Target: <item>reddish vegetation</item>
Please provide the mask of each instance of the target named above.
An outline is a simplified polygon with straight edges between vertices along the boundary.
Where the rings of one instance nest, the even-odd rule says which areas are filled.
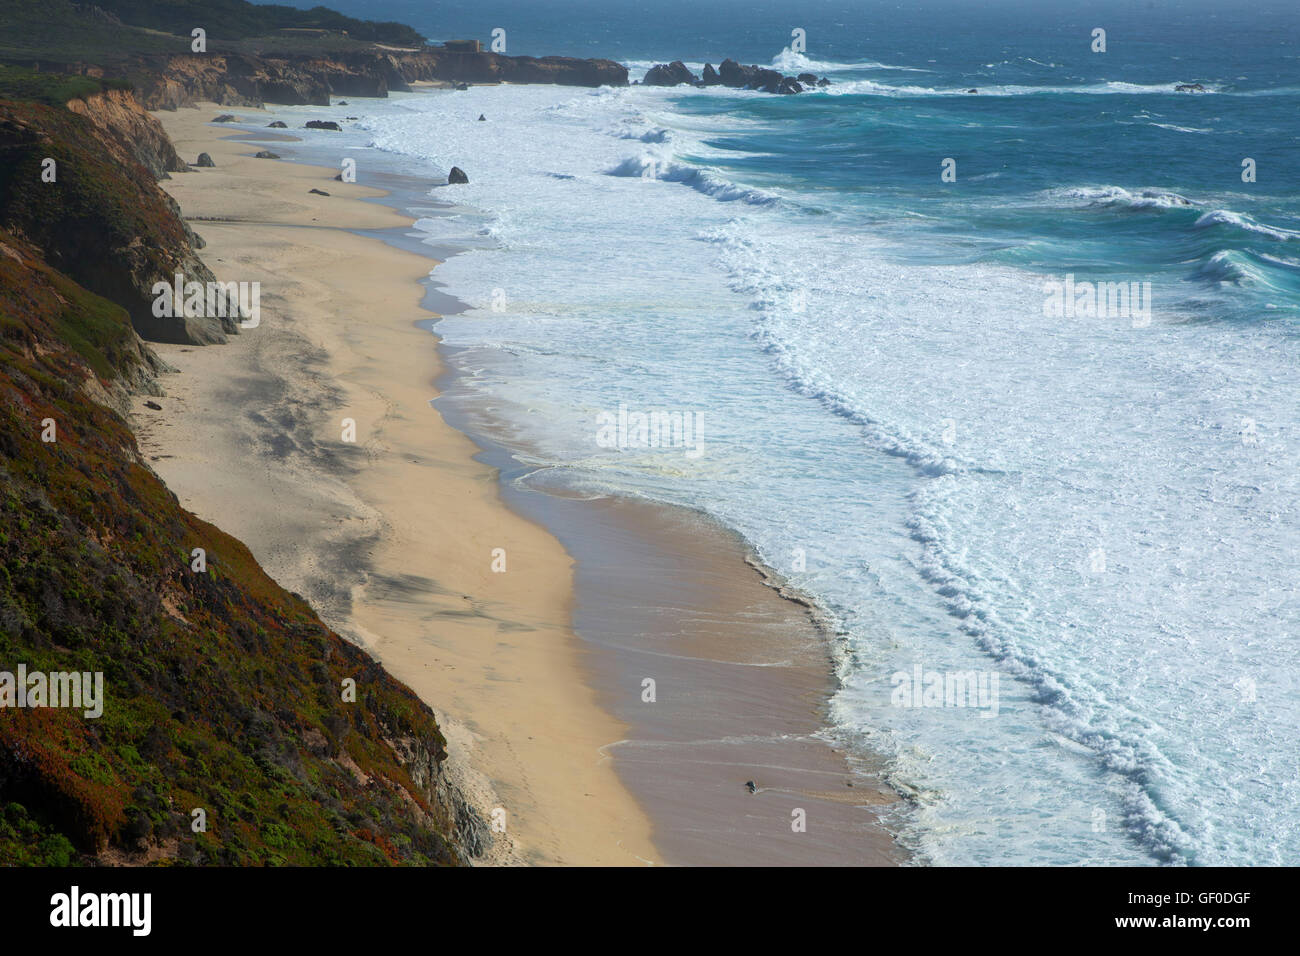
[[[0,148],[21,159],[0,178],[0,206],[25,227],[21,236],[0,227],[0,670],[101,672],[104,688],[103,716],[89,720],[77,708],[0,709],[0,864],[167,860],[193,863],[364,864],[457,862],[452,815],[439,795],[445,743],[430,709],[365,653],[331,632],[303,600],[274,584],[239,541],[188,513],[140,457],[133,435],[117,410],[130,384],[149,379],[151,357],[120,303],[93,293],[51,265],[37,240],[58,244],[72,219],[104,245],[97,268],[130,274],[153,256],[183,256],[190,247],[170,208],[150,198],[156,187],[140,166],[115,157],[88,159],[84,118],[50,108],[0,101]],[[62,158],[60,186],[30,189],[31,158],[42,151]],[[207,572],[190,571],[190,552],[198,546],[207,551]],[[356,679],[357,703],[344,703],[339,689],[347,676]],[[206,833],[190,827],[195,807],[206,811]],[[41,441],[46,419],[56,423],[57,442]],[[59,262],[76,271],[69,246]]]

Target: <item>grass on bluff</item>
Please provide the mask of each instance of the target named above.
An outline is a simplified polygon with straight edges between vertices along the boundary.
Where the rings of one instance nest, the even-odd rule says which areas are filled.
[[[111,89],[130,90],[132,85],[127,81],[38,71],[0,64],[0,99],[30,101],[52,106],[62,106],[73,99],[83,99]]]
[[[347,34],[352,40],[409,46],[423,45],[425,39],[412,28],[401,23],[360,20],[322,6],[305,10],[278,4],[255,4],[240,0],[98,0],[97,5],[117,16],[124,23],[187,36],[194,27],[203,27],[209,36],[230,40],[254,37],[266,37],[283,30],[318,30],[335,34]]]
[[[111,22],[79,10],[68,0],[0,0],[0,59],[25,63],[41,62],[54,64],[83,60],[104,64],[117,62],[133,54],[176,53],[189,51],[189,39]]]
[[[399,47],[422,47],[427,41],[406,24],[357,20],[321,6],[304,11],[279,5],[255,5],[239,0],[99,0],[94,4],[77,5],[67,0],[0,0],[0,60],[22,64],[43,63],[53,65],[82,61],[108,67],[138,55],[191,53],[191,31],[197,27],[206,30],[207,52],[307,54],[369,48],[374,42]]]

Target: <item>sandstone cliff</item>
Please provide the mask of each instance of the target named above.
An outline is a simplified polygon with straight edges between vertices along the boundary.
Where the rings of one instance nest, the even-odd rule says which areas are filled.
[[[555,57],[508,56],[490,53],[457,53],[438,49],[395,51],[376,48],[371,50],[292,56],[233,54],[150,56],[107,67],[69,63],[67,70],[87,75],[130,79],[135,85],[137,98],[146,110],[171,109],[205,100],[229,106],[294,105],[329,105],[330,95],[385,97],[391,91],[406,91],[414,81],[440,81],[456,83],[537,83],[590,87],[627,85],[627,69],[613,61]]]
[[[118,90],[107,90],[96,95],[68,101],[67,108],[91,121],[102,134],[101,141],[121,164],[128,156],[140,163],[157,178],[163,178],[170,172],[186,171],[187,167],[157,120],[142,108],[140,104],[130,92]]]

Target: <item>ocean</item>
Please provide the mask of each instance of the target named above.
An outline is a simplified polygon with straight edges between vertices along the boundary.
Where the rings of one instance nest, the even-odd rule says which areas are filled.
[[[350,101],[345,147],[439,182],[455,164],[470,184],[431,193],[458,206],[417,224],[431,244],[466,247],[434,275],[467,309],[437,324],[462,389],[492,413],[530,471],[520,481],[573,494],[635,496],[699,509],[741,534],[764,562],[817,602],[831,622],[840,682],[826,735],[888,759],[887,780],[910,800],[897,834],[918,862],[940,864],[1294,864],[1300,857],[1300,390],[1296,389],[1300,320],[1300,9],[1291,4],[1067,4],[707,3],[485,2],[435,13],[415,1],[336,2],[345,13],[406,22],[438,40],[505,33],[509,54],[603,56],[625,63],[636,80],[653,64],[682,58],[694,71],[727,57],[830,78],[831,86],[789,97],[723,89],[488,87]]]

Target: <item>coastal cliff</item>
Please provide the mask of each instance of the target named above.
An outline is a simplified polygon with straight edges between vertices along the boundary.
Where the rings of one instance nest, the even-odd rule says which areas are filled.
[[[121,164],[127,156],[144,166],[155,178],[166,178],[168,173],[186,171],[189,167],[181,158],[159,123],[142,106],[132,92],[118,89],[107,89],[86,97],[69,100],[66,105],[69,110],[90,120],[101,132],[100,140]]]
[[[0,225],[41,249],[44,259],[87,289],[125,307],[137,332],[144,338],[190,344],[220,343],[239,329],[235,317],[155,316],[153,287],[156,282],[172,283],[178,273],[187,281],[210,282],[215,278],[194,252],[194,238],[170,199],[157,186],[155,174],[140,159],[164,169],[183,167],[161,130],[122,92],[112,91],[72,101],[69,109],[14,101],[0,103]]]
[[[481,83],[540,83],[589,87],[627,85],[627,69],[612,61],[553,57],[516,57],[487,53],[464,53],[430,50],[396,52],[367,50],[323,56],[187,55],[143,58],[115,69],[68,67],[74,71],[94,75],[132,79],[140,102],[147,110],[173,109],[206,100],[229,106],[298,105],[329,105],[331,96],[386,97],[390,91],[408,91],[412,82]]]
[[[181,163],[165,134],[126,92],[108,87],[80,90],[66,107],[0,97],[0,671],[0,864],[458,864],[484,851],[487,825],[445,776],[446,742],[431,709],[365,652],[329,629],[305,601],[271,581],[243,544],[187,511],[143,460],[125,414],[133,395],[154,390],[160,364],[137,330],[152,279],[176,270],[196,278],[209,275],[173,205],[153,179]],[[15,701],[13,673],[96,675],[103,685],[96,704],[70,708]],[[22,81],[57,101],[67,90],[37,75]],[[185,335],[215,335],[212,327],[187,327]],[[46,158],[54,160],[55,178],[42,178]]]
[[[386,97],[390,91],[407,91],[413,82],[474,83],[537,83],[590,87],[628,85],[627,69],[606,59],[516,56],[480,51],[476,44],[432,46],[407,26],[357,21],[321,8],[305,11],[252,5],[231,0],[220,3],[150,3],[143,0],[101,0],[98,5],[69,3],[65,0],[0,0],[7,21],[0,33],[0,62],[43,73],[107,80],[134,88],[137,100],[147,110],[174,109],[206,100],[227,106],[328,105],[331,96]],[[201,22],[207,31],[201,51],[192,47],[190,29]]]
[[[240,330],[235,309],[157,311],[156,284],[217,282],[199,254],[205,245],[158,182],[191,170],[149,109],[174,109],[209,100],[227,105],[328,104],[332,96],[383,96],[417,82],[627,85],[627,70],[612,61],[508,56],[459,47],[431,48],[407,26],[361,23],[320,8],[252,7],[234,0],[205,3],[108,0],[98,5],[52,0],[0,0],[0,518],[0,864],[455,864],[503,856],[484,819],[484,798],[457,759],[449,767],[446,739],[429,705],[367,653],[326,626],[305,599],[276,585],[241,542],[185,510],[143,456],[132,428],[144,396],[162,396],[158,374],[170,370],[149,342],[189,346],[219,344]],[[101,714],[11,699],[20,672],[102,678]],[[197,9],[213,29],[208,52],[190,52],[186,31]],[[174,12],[176,23],[156,22],[163,9]]]

